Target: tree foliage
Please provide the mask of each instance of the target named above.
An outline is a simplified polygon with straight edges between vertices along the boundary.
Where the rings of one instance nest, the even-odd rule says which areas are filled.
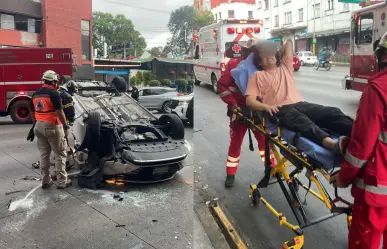
[[[167,57],[168,52],[165,51],[168,51],[164,48],[166,47],[159,46],[158,47],[154,47],[147,51],[150,53],[150,54],[156,57]]]
[[[103,54],[104,48],[104,42],[106,42],[108,47],[115,45],[118,45],[132,41],[134,48],[125,50],[127,55],[134,55],[134,49],[135,49],[137,55],[141,55],[144,52],[147,45],[144,39],[139,31],[135,30],[134,26],[131,20],[127,18],[122,14],[113,16],[113,15],[109,13],[97,12],[93,12],[93,44],[94,48],[98,50],[98,54]]]
[[[166,49],[172,52],[175,56],[178,55],[187,54],[191,51],[192,47],[193,29],[202,27],[213,23],[214,19],[213,14],[209,11],[200,11],[194,8],[194,6],[182,6],[171,13],[169,21],[167,26],[172,34],[172,38],[168,41]]]

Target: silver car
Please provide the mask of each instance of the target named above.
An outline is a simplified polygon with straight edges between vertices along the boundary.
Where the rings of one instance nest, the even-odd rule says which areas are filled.
[[[181,95],[175,90],[177,89],[166,87],[144,87],[139,90],[139,96],[138,100],[140,104],[149,110],[156,110],[160,112],[169,113],[171,112],[170,107],[170,100],[175,97]]]

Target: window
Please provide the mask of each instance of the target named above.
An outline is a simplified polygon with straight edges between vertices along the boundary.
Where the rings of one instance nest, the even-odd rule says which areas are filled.
[[[291,24],[292,23],[292,19],[291,12],[286,12],[285,15],[285,24]]]
[[[253,19],[253,11],[248,11],[248,19]]]
[[[343,3],[343,11],[349,11],[349,3]]]
[[[299,22],[303,22],[303,9],[302,8],[298,10],[298,20]]]
[[[275,27],[279,27],[279,17],[277,14],[275,17]]]
[[[219,20],[222,20],[222,16],[220,11],[219,14]]]
[[[1,14],[1,20],[0,18],[1,24],[1,28],[3,29],[7,29],[14,30],[15,28],[15,17],[13,15]]]
[[[320,4],[315,4],[317,5],[313,5],[314,13],[314,18],[319,18],[320,16]]]
[[[328,0],[328,9],[326,10],[333,10],[334,8],[334,0]]]
[[[267,29],[270,27],[269,22],[269,18],[265,18],[264,28],[265,27]]]
[[[268,10],[269,9],[269,5],[268,0],[263,1],[265,2],[265,10]]]
[[[258,9],[262,9],[262,1],[259,1],[258,4]]]
[[[215,19],[217,22],[218,18],[218,15],[216,13],[215,15]]]
[[[33,33],[37,32],[36,31],[36,27],[40,24],[36,24],[36,20],[32,18],[28,18],[28,30],[26,31]]]
[[[228,18],[235,18],[235,15],[234,10],[228,10]]]
[[[85,60],[90,60],[90,21],[86,20],[81,20],[81,29],[82,47],[82,59]]]
[[[277,7],[278,5],[278,0],[274,0],[274,6],[272,7]]]
[[[372,36],[373,23],[374,23],[373,17],[373,13],[369,13],[362,15],[357,23],[356,34],[355,38],[356,42],[356,44],[371,44],[373,39]]]

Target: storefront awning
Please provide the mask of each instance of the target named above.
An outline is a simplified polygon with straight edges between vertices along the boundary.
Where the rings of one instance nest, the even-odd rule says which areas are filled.
[[[316,32],[316,37],[324,37],[328,36],[337,35],[341,34],[350,33],[350,29],[349,27],[347,28],[333,30],[329,30],[320,32]],[[311,38],[313,38],[314,35],[313,32],[309,32],[311,33],[301,34],[297,34],[298,39]]]
[[[289,35],[294,34],[298,31],[306,30],[307,26],[292,26],[286,27],[286,26],[281,28],[275,29],[274,28],[271,32],[273,37],[278,36]]]

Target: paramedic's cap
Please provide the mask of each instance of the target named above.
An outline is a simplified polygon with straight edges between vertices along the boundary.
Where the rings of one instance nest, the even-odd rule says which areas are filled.
[[[42,77],[42,80],[52,81],[56,81],[60,80],[58,78],[58,74],[57,74],[53,71],[51,70],[49,70],[45,72]]]
[[[383,56],[382,58],[379,58],[380,62],[387,62],[387,53],[385,55],[379,53],[382,52],[387,52],[387,32],[382,36],[382,37],[379,42],[377,48],[375,50],[375,54],[378,58],[379,57],[383,55]]]

